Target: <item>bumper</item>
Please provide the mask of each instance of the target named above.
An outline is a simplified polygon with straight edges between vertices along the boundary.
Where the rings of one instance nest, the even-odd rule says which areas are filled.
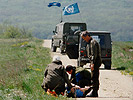
[[[107,61],[111,60],[111,58],[102,58],[102,61]]]
[[[91,59],[82,57],[81,56],[80,61],[83,61],[90,62],[90,60]],[[101,58],[103,62],[104,61],[111,61],[111,58]]]

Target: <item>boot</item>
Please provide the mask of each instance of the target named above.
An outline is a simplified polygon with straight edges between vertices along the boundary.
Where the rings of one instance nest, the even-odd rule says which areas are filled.
[[[98,91],[94,90],[90,93],[92,94],[87,95],[87,97],[98,97]]]

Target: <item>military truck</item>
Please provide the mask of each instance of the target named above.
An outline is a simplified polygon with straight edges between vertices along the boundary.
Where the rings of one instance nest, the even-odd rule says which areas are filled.
[[[90,33],[91,37],[98,41],[100,43],[101,49],[101,54],[102,62],[104,65],[106,70],[107,69],[111,69],[111,61],[112,47],[111,38],[110,34],[112,33],[105,31],[87,31]],[[86,48],[87,44],[80,36],[79,47],[79,56],[77,60],[77,65],[80,66],[86,65],[87,62],[88,64],[90,60],[89,59],[87,56],[87,53]]]
[[[70,59],[77,59],[77,66],[81,66],[86,65],[90,61],[88,57],[87,56],[86,48],[87,44],[80,36],[80,33],[83,31],[87,30],[86,25],[85,23],[75,23],[63,22],[56,25],[55,31],[53,31],[54,35],[52,36],[51,49],[52,52],[56,52],[56,49],[59,48],[61,53],[66,53]],[[101,47],[101,53],[102,61],[105,66],[105,69],[111,69],[111,60],[112,48],[110,32],[104,31],[89,31],[92,37],[93,38],[99,42]]]
[[[86,23],[74,23],[66,22],[62,22],[58,24],[57,24],[55,28],[55,31],[53,31],[54,35],[52,36],[51,49],[52,52],[56,52],[56,49],[59,48],[60,48],[60,52],[62,53],[66,53],[70,59],[77,59],[79,55],[78,56],[79,41],[79,35],[77,34],[73,34],[77,31],[84,31],[88,28],[86,28]]]

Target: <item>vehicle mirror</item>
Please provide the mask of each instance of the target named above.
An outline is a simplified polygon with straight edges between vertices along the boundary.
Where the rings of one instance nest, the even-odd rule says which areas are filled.
[[[55,34],[57,34],[57,32],[55,31],[52,32]]]

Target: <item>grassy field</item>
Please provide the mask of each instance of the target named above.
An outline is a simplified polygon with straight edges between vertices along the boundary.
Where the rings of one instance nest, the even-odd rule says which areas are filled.
[[[113,42],[112,53],[112,67],[114,67],[118,70],[121,70],[122,73],[125,74],[133,75],[133,42]]]
[[[45,68],[51,61],[50,52],[51,51],[47,48],[42,47],[43,40],[33,38],[31,39],[0,39],[0,100],[59,100],[66,99],[66,98],[61,96],[57,98],[45,94],[41,87],[41,84],[43,80],[43,73],[45,69]],[[122,73],[128,73],[133,76],[133,42],[113,42],[112,62],[112,67],[114,67],[118,70],[122,70]]]
[[[43,74],[44,70],[48,63],[52,62],[51,61],[49,49],[42,47],[42,40],[34,39],[27,39],[23,40],[19,39],[18,40],[12,39],[0,39],[0,100],[55,100],[55,98],[48,95],[46,95],[41,87],[41,83],[43,82]],[[58,100],[62,99],[64,97],[59,97],[61,98],[56,98]]]

